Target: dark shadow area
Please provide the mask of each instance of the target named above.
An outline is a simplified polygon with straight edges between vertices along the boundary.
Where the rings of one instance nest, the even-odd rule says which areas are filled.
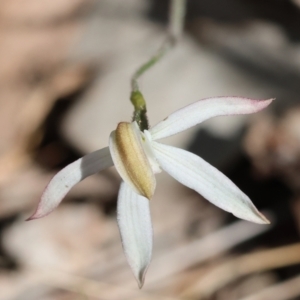
[[[208,18],[223,22],[232,23],[254,20],[264,20],[278,24],[286,33],[289,38],[293,41],[300,41],[300,12],[297,6],[290,1],[278,1],[268,0],[264,1],[256,0],[205,0],[201,1],[195,0],[188,0],[187,13],[187,22],[190,22],[197,18]],[[151,9],[149,13],[149,17],[160,22],[167,23],[169,0],[151,0]]]
[[[6,251],[3,245],[3,232],[4,230],[15,222],[17,218],[17,216],[10,216],[12,217],[8,217],[0,219],[0,267],[0,271],[1,273],[1,269],[15,271],[17,271],[20,267],[16,258]]]
[[[238,254],[247,253],[263,248],[273,248],[299,242],[299,235],[294,216],[292,212],[290,204],[295,195],[291,189],[279,178],[275,176],[264,179],[260,177],[256,176],[250,161],[241,151],[229,151],[233,144],[236,149],[242,149],[238,146],[241,140],[241,136],[234,140],[224,140],[212,136],[203,130],[197,133],[189,148],[190,151],[200,156],[210,163],[215,166],[234,182],[244,193],[248,195],[253,202],[260,211],[266,211],[270,213],[274,216],[274,220],[271,230],[245,242],[235,248],[231,251]],[[295,265],[277,269],[274,271],[280,279],[284,280],[294,276],[300,273],[300,265]],[[226,214],[226,224],[236,222],[236,217],[231,214]],[[264,227],[269,225],[260,225]]]
[[[78,151],[76,151],[73,147],[66,143],[65,139],[61,136],[61,132],[60,127],[65,115],[68,111],[75,103],[79,95],[84,91],[79,91],[74,94],[62,99],[60,99],[56,102],[54,106],[45,120],[44,124],[42,125],[44,134],[40,144],[35,154],[35,159],[39,164],[48,169],[52,169],[61,168],[76,160],[82,156]]]

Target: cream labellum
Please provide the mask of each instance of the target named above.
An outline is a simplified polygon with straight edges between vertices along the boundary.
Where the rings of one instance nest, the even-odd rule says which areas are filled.
[[[156,180],[147,154],[145,150],[147,146],[147,142],[135,122],[131,123],[121,122],[118,125],[116,130],[112,132],[110,137],[109,146],[114,164],[123,180],[138,194],[147,198],[150,200],[154,193],[156,185]]]

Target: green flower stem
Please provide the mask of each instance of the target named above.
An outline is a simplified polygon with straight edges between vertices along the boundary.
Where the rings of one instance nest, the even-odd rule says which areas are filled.
[[[186,8],[186,0],[172,0],[171,6],[170,9],[170,13],[169,20],[170,18],[169,25],[169,34],[173,40],[175,45],[176,41],[177,42],[181,35],[184,27],[184,23]]]
[[[146,103],[144,98],[140,91],[136,90],[138,91],[132,91],[130,99],[134,107],[133,121],[136,121],[141,131],[148,130],[149,128],[148,120],[147,115]]]
[[[132,78],[131,84],[132,86],[132,91],[137,91],[139,90],[138,81],[139,77],[142,75],[153,66],[172,48],[175,43],[173,37],[169,36],[165,42],[163,44],[158,50],[156,54],[152,57],[136,71]]]
[[[146,62],[139,67],[132,77],[131,82],[132,93],[130,97],[131,101],[134,106],[134,111],[133,120],[137,122],[141,130],[149,129],[146,113],[146,103],[144,98],[139,89],[138,80],[142,75],[164,57],[167,52],[173,47],[174,47],[182,33],[184,24],[185,11],[186,5],[186,0],[172,0],[170,9],[169,24],[168,34],[166,40],[158,50],[155,55]]]

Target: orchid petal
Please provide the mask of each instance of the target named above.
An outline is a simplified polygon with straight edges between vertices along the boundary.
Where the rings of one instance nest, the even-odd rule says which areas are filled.
[[[108,147],[107,147],[100,150],[98,150],[87,155],[70,164],[63,169],[55,175],[46,188],[43,194],[39,203],[36,212],[27,220],[37,219],[45,216],[52,212],[60,203],[72,187],[87,177],[91,175],[101,171],[109,167],[114,166],[111,157],[110,152]]]
[[[263,224],[269,222],[256,208],[249,198],[228,178],[214,167],[209,164],[201,158],[196,155],[184,150],[154,142],[153,143],[153,148],[158,161],[163,169],[181,183],[196,191],[215,205],[226,211],[230,212],[237,217],[250,221]]]
[[[149,130],[153,140],[157,140],[176,134],[204,121],[213,117],[225,115],[230,115],[249,114],[257,112],[268,106],[274,99],[264,100],[255,100],[246,98],[234,97],[219,97],[217,98],[209,98],[198,101],[178,110],[153,127]]]
[[[125,255],[137,281],[140,288],[143,286],[145,275],[151,260],[152,252],[152,227],[149,203],[148,199],[135,193],[125,182],[122,182],[120,189],[118,198],[117,213],[118,223]]]

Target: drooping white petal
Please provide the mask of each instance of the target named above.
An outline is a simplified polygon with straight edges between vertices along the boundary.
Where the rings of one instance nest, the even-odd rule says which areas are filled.
[[[143,286],[145,275],[151,259],[152,253],[152,239],[153,239],[151,218],[149,204],[149,200],[146,198],[135,193],[126,183],[122,182],[119,192],[117,208],[117,213],[118,223],[122,241],[123,247],[126,257],[140,288]]]
[[[178,110],[153,127],[149,130],[153,140],[159,139],[173,135],[185,130],[210,118],[225,115],[230,115],[249,114],[257,112],[263,109],[271,103],[275,99],[263,100],[255,100],[246,98],[234,97],[219,97],[215,98],[209,98],[198,101]]]
[[[113,165],[113,164],[108,146],[100,150],[98,150],[87,155],[70,164],[63,169],[55,175],[46,188],[42,196],[37,208],[36,212],[27,220],[37,219],[45,216],[52,212],[60,203],[71,188],[85,178],[91,175],[101,171]]]
[[[184,150],[154,142],[153,143],[153,148],[158,161],[163,169],[178,181],[190,188],[196,191],[215,205],[226,211],[230,212],[234,215],[242,219],[263,224],[269,222],[256,208],[248,197],[228,178],[214,167],[209,164],[201,158],[196,155]]]

